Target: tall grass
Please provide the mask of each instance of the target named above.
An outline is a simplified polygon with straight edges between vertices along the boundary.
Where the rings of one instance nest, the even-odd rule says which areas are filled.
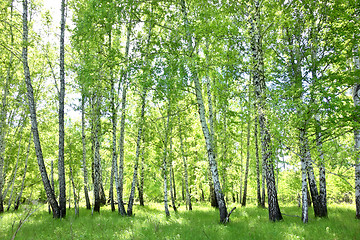
[[[102,207],[100,214],[91,215],[91,211],[80,207],[80,216],[75,219],[73,209],[69,210],[66,219],[54,219],[47,212],[47,207],[44,205],[25,222],[17,234],[15,239],[140,239],[228,239],[232,240],[241,239],[360,239],[360,221],[355,219],[355,207],[351,205],[333,205],[329,207],[329,219],[314,219],[313,212],[309,213],[310,219],[308,224],[303,224],[296,215],[301,215],[301,209],[295,206],[282,206],[281,211],[286,214],[283,221],[274,223],[268,220],[268,213],[266,209],[261,209],[251,205],[245,208],[238,207],[231,216],[231,222],[226,225],[219,224],[219,216],[218,211],[206,205],[195,205],[193,212],[186,211],[184,207],[180,207],[178,213],[172,213],[170,218],[166,218],[161,204],[152,204],[146,207],[134,206],[135,217],[122,217],[116,212],[111,212],[110,207]],[[23,206],[18,212],[8,212],[0,216],[0,239],[11,239],[18,226],[20,219],[27,213]]]

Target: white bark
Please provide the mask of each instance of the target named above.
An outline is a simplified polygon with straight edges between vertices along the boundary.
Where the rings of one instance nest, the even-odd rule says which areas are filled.
[[[264,73],[264,67],[262,45],[262,38],[260,26],[261,26],[260,19],[260,2],[257,0],[254,3],[254,13],[252,17],[250,32],[251,40],[251,47],[253,58],[253,80],[257,104],[259,120],[262,149],[263,164],[265,162],[266,170],[266,178],[268,194],[268,199],[269,219],[272,221],[282,220],[282,217],[278,202],[273,165],[273,154],[271,148],[271,138],[266,118],[266,95],[265,91],[266,89]]]
[[[195,69],[195,65],[192,62],[192,58],[188,63],[195,86],[196,97],[198,106],[200,121],[206,144],[210,168],[212,175],[217,201],[219,206],[220,214],[220,222],[224,223],[228,222],[228,215],[224,198],[221,188],[219,179],[218,170],[215,153],[214,152],[214,147],[212,141],[211,143],[211,138],[208,126],[206,121],[205,114],[205,110],[201,88],[197,73]],[[185,4],[185,0],[181,1],[184,23],[186,30],[187,51],[189,55],[194,49],[192,45],[191,37],[189,31],[189,25],[187,16],[187,12]]]
[[[130,74],[129,71],[129,61],[130,63],[129,54],[130,45],[131,23],[131,18],[127,28],[127,38],[125,52],[125,56],[127,64],[125,71],[122,76],[122,85],[123,89],[122,93],[121,110],[120,131],[119,146],[119,169],[117,189],[118,201],[118,210],[121,215],[127,215],[123,204],[123,178],[124,156],[124,141],[125,129],[126,107],[126,98],[128,83],[128,79]]]
[[[355,149],[356,153],[355,170],[355,193],[356,213],[356,218],[360,220],[360,129],[358,128],[354,130]],[[353,88],[353,98],[355,107],[360,107],[360,84],[356,83]],[[355,65],[357,69],[360,69],[360,67],[359,56],[355,56]],[[357,50],[356,53],[358,54]]]
[[[307,186],[307,173],[306,154],[306,145],[304,144],[305,142],[306,133],[305,129],[300,129],[300,142],[302,143],[300,147],[301,153],[301,161],[302,181],[302,185],[301,183],[302,189],[301,187],[302,195],[302,219],[303,223],[307,223],[308,221],[308,205]]]
[[[41,147],[36,113],[36,109],[30,72],[28,64],[28,28],[27,12],[28,12],[27,0],[23,0],[23,37],[22,58],[24,71],[25,81],[27,89],[27,94],[30,114],[31,120],[31,126],[35,148],[39,168],[41,176],[47,197],[48,201],[52,208],[54,218],[60,218],[60,209],[55,197],[53,189],[51,187],[46,170],[43,158],[43,155]]]
[[[169,101],[167,116],[167,122],[165,131],[164,144],[163,149],[164,147],[163,158],[163,172],[164,190],[164,207],[166,216],[170,216],[170,213],[168,207],[168,195],[167,177],[167,157],[168,153],[167,148],[169,131],[170,117],[170,103]]]
[[[82,136],[82,163],[84,182],[84,191],[86,203],[86,207],[87,209],[91,209],[91,207],[88,190],[88,176],[86,160],[86,143],[85,124],[85,94],[86,93],[82,92],[81,107],[81,114]]]

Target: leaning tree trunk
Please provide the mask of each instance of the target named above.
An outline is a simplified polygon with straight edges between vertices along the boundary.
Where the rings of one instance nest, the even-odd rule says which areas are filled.
[[[262,38],[260,26],[260,4],[258,0],[256,0],[255,3],[254,15],[252,17],[250,32],[251,40],[251,47],[253,59],[253,80],[257,104],[258,109],[257,109],[259,120],[262,150],[263,161],[266,165],[266,178],[268,193],[268,199],[269,219],[272,221],[282,220],[282,215],[279,207],[274,175],[273,162],[274,157],[271,148],[271,138],[265,114],[266,110],[266,88],[264,76],[264,67],[262,45]]]
[[[45,164],[44,163],[42,150],[39,136],[37,118],[36,113],[36,109],[33,90],[30,72],[28,64],[28,26],[27,13],[28,11],[27,0],[23,0],[23,36],[22,59],[23,65],[26,85],[27,89],[27,94],[30,114],[31,120],[31,126],[37,159],[39,168],[45,191],[47,195],[47,199],[51,206],[53,213],[54,218],[60,218],[60,209],[57,201],[54,194],[54,191],[51,187],[46,170]]]
[[[186,192],[186,203],[187,209],[191,211],[192,210],[191,197],[190,193],[189,192],[188,176],[187,165],[186,156],[184,150],[182,135],[180,120],[180,116],[179,119],[179,129],[180,147],[183,160],[183,165],[184,177]],[[214,193],[213,189],[212,188],[212,192],[213,196],[215,196],[213,193]],[[213,198],[210,200],[214,199],[216,203],[216,198]],[[211,184],[211,181],[210,182]]]
[[[83,88],[82,90],[81,109],[81,117],[82,137],[82,163],[84,182],[84,190],[86,205],[86,209],[91,209],[91,207],[88,190],[88,175],[86,161],[86,143],[85,124],[85,94]]]
[[[14,210],[18,210],[18,208],[20,204],[21,199],[24,187],[25,180],[27,169],[27,165],[30,151],[31,139],[32,136],[30,131],[29,138],[28,147],[27,147],[25,163],[23,176],[20,191],[15,201],[14,206]]]
[[[59,145],[58,166],[59,188],[59,199],[60,213],[60,217],[66,217],[66,188],[65,177],[64,154],[64,138],[65,134],[64,127],[64,108],[65,86],[65,82],[64,59],[64,46],[65,24],[65,0],[61,0],[61,23],[60,46],[60,82],[59,105]]]
[[[220,223],[228,223],[229,218],[223,193],[222,192],[219,179],[218,170],[214,149],[213,143],[211,142],[211,138],[208,126],[207,125],[205,115],[205,108],[199,79],[193,63],[191,58],[189,64],[191,75],[195,85],[195,89],[198,108],[200,121],[202,128],[206,144],[210,168],[212,175],[217,201],[219,206],[220,218]],[[194,49],[193,49],[191,37],[189,30],[189,26],[186,7],[184,0],[181,3],[186,31],[187,51],[190,55],[192,53]]]
[[[306,156],[306,152],[305,137],[306,132],[305,129],[300,129],[300,140],[301,146],[300,144],[301,156],[301,161],[302,181],[302,189],[301,187],[302,195],[302,219],[303,223],[307,223],[308,221],[308,196],[307,191],[308,193],[307,184],[307,171]]]
[[[138,168],[138,163],[140,155],[141,145],[141,140],[143,133],[144,117],[145,113],[146,97],[147,92],[144,88],[141,98],[142,103],[140,119],[139,124],[137,140],[136,147],[136,153],[134,165],[133,179],[132,181],[130,194],[128,204],[127,214],[128,216],[132,216],[132,211],[136,187]]]

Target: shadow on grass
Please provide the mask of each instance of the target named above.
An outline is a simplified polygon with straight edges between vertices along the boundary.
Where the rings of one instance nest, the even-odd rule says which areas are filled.
[[[284,216],[284,220],[276,223],[269,222],[267,210],[251,206],[244,208],[237,206],[236,210],[231,216],[231,222],[226,225],[219,224],[219,214],[217,210],[204,205],[195,206],[193,211],[186,211],[182,206],[177,213],[172,212],[170,217],[166,217],[160,204],[153,204],[145,207],[135,206],[134,210],[135,216],[131,217],[122,217],[116,212],[111,212],[109,207],[102,208],[100,214],[95,213],[91,217],[91,211],[81,208],[79,217],[75,219],[73,209],[68,210],[66,218],[61,220],[54,219],[47,212],[45,206],[33,215],[24,225],[19,232],[16,239],[192,239],[280,239],[358,239],[360,235],[359,221],[354,218],[354,208],[346,206],[334,206],[329,208],[329,219],[313,219],[313,212],[309,212],[310,220],[308,224],[302,224],[300,218]],[[16,217],[16,213],[6,213],[3,218],[0,227],[1,232],[0,239],[10,239],[12,235],[12,225]],[[301,215],[301,208],[290,206],[281,208],[282,212],[291,215]]]

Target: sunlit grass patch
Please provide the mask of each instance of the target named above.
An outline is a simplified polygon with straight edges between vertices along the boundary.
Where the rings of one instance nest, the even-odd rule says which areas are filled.
[[[354,205],[329,205],[329,218],[319,219],[313,217],[313,212],[309,211],[309,224],[303,224],[300,218],[294,215],[301,215],[301,209],[296,206],[285,206],[280,209],[286,214],[283,221],[273,223],[268,220],[268,211],[252,205],[245,207],[238,206],[231,216],[229,224],[223,225],[219,223],[219,212],[205,204],[194,205],[194,211],[187,211],[184,206],[179,207],[177,214],[171,211],[171,217],[166,217],[162,204],[152,203],[145,207],[135,206],[134,210],[135,216],[131,217],[122,217],[117,212],[111,212],[109,206],[101,208],[100,214],[96,213],[92,216],[91,211],[81,208],[79,217],[74,217],[73,209],[68,210],[66,219],[54,219],[47,212],[47,206],[43,205],[30,217],[17,234],[16,239],[140,239],[189,239],[193,240],[200,239],[328,239],[359,239],[360,233],[360,221],[356,220]],[[1,215],[0,239],[10,239],[16,230],[19,221],[26,213],[26,208],[22,207],[19,212],[8,212]]]

